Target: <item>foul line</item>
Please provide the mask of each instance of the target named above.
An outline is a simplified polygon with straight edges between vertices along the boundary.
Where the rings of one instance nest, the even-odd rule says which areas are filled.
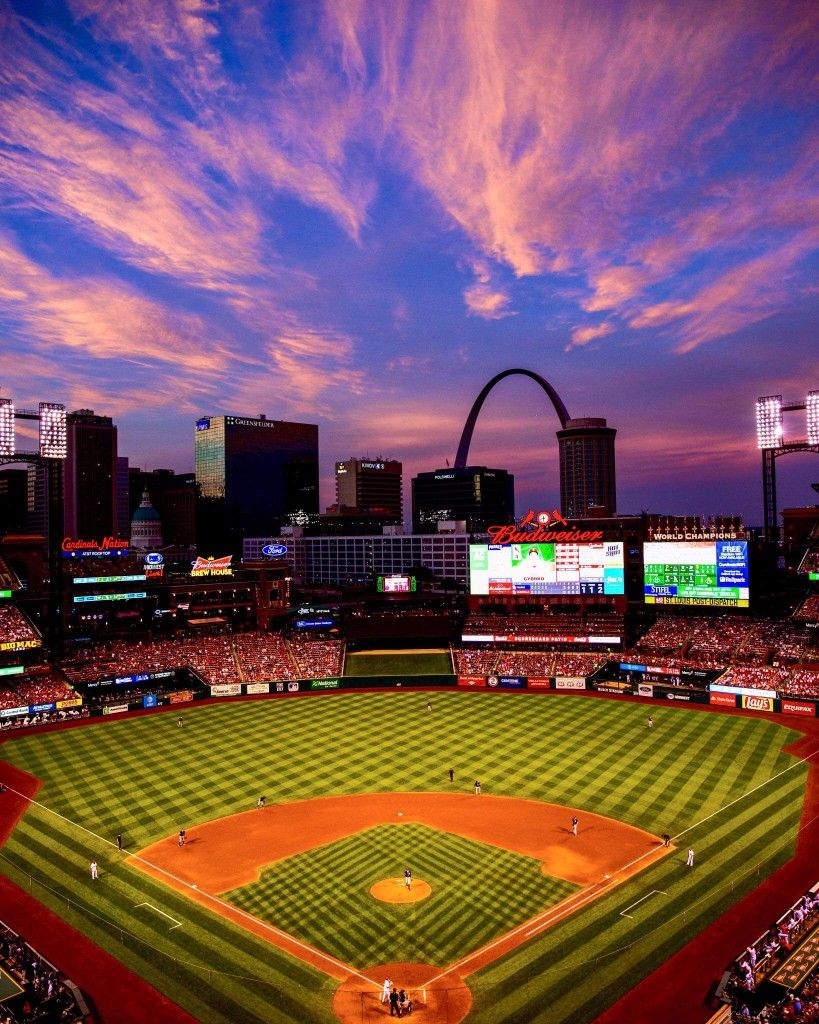
[[[620,916],[631,918],[631,915],[625,912],[632,909],[654,894],[658,894],[667,895],[666,891],[656,890],[656,889],[650,891],[641,898],[620,912]]]
[[[172,917],[158,908],[147,902],[143,902],[135,905],[135,909],[142,907],[148,907],[157,913],[165,917],[169,920],[175,922],[169,930],[182,926],[182,922],[177,921]]]
[[[499,938],[446,967],[441,973],[424,983],[429,987],[498,946],[506,943],[528,927],[523,939],[528,938],[590,902],[597,896],[600,889],[609,884],[611,876],[606,875],[601,882],[582,890],[555,907],[511,930]],[[313,956],[379,989],[379,985],[358,970],[311,946],[272,925],[211,894],[134,854],[129,854],[131,859],[147,866],[152,870],[173,880],[179,888],[191,890],[233,914],[246,919],[284,941],[308,952]],[[754,787],[677,834],[673,839],[678,839],[765,787],[770,783],[814,759],[819,751],[815,750]],[[6,787],[9,791],[57,818],[110,846],[117,846],[114,842],[105,839],[84,826],[11,787]],[[657,851],[648,851],[618,869],[615,874],[629,869]]]

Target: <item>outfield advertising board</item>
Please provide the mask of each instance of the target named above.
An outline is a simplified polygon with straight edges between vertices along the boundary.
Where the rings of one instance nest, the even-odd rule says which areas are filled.
[[[773,712],[775,709],[774,702],[774,698],[767,696],[761,696],[758,694],[744,694],[741,698],[741,707],[747,710],[758,712]]]
[[[709,695],[709,704],[717,706],[730,707],[735,708],[737,705],[737,699],[735,695],[730,693],[711,692]]]
[[[556,676],[554,685],[557,690],[585,690],[587,686],[586,678],[581,676]]]
[[[799,715],[809,717],[815,717],[817,713],[817,704],[813,702],[795,700],[791,699],[783,698],[780,703],[780,711],[784,714]]]

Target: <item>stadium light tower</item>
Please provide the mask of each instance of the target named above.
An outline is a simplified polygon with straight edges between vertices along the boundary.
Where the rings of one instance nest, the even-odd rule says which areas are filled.
[[[67,455],[67,421],[65,405],[40,401],[38,411],[16,409],[10,398],[0,398],[0,464],[19,463],[39,465],[45,469],[48,492],[47,533],[47,546],[49,562],[49,591],[48,630],[50,647],[55,650],[61,650],[61,622],[59,584],[60,574],[60,543],[63,520],[64,488],[64,466]],[[38,421],[39,443],[37,452],[18,450],[16,420]]]
[[[0,457],[9,456],[13,456],[15,449],[15,415],[14,404],[11,399],[0,397]]]
[[[779,537],[776,488],[776,460],[780,455],[808,451],[819,452],[819,391],[809,391],[804,402],[784,403],[781,395],[759,397],[756,402],[756,418],[757,446],[762,452],[762,465],[765,539],[769,544],[778,543]],[[806,410],[806,439],[785,441],[784,428],[784,412]]]

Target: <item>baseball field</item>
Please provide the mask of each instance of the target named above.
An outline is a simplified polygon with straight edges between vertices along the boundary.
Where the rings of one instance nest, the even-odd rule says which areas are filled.
[[[655,708],[650,730],[645,706],[589,697],[516,693],[392,690],[206,704],[177,712],[115,718],[80,728],[14,738],[3,745],[4,760],[42,781],[32,803],[0,854],[0,870],[203,1022],[364,1022],[390,1015],[378,996],[385,975],[411,992],[418,1019],[429,1024],[590,1021],[793,854],[807,774],[806,765],[784,749],[799,735],[774,721],[672,707]],[[694,869],[684,866],[689,847],[697,852]],[[99,880],[90,880],[90,860],[99,862]]]

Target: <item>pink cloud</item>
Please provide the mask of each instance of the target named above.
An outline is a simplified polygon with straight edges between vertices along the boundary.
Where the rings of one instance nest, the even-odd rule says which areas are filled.
[[[599,325],[579,328],[575,328],[572,332],[571,339],[571,347],[582,347],[590,342],[606,336],[614,330],[612,323],[604,323]]]

